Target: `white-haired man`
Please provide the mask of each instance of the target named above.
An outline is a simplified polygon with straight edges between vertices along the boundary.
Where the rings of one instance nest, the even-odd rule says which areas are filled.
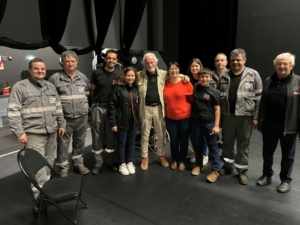
[[[163,91],[167,75],[167,71],[161,70],[157,67],[158,58],[152,53],[146,53],[143,58],[144,69],[138,72],[139,78],[138,88],[139,88],[140,105],[141,133],[141,154],[142,158],[141,167],[142,170],[148,170],[148,155],[149,137],[152,126],[153,125],[155,132],[157,136],[157,148],[158,162],[164,167],[169,167],[169,164],[164,155],[164,130],[165,132],[164,123],[165,111],[164,106]],[[182,76],[183,82],[189,82],[189,78],[186,76]]]
[[[273,156],[277,146],[278,140],[280,141],[282,153],[280,177],[281,183],[277,188],[277,191],[281,193],[285,193],[289,191],[291,187],[290,183],[292,180],[291,175],[293,167],[297,136],[300,130],[300,112],[299,108],[300,104],[300,77],[293,72],[293,68],[295,64],[295,56],[289,53],[282,53],[275,58],[274,63],[275,70],[276,72],[265,80],[260,105],[258,121],[258,129],[262,132],[263,144],[263,174],[257,181],[257,185],[263,186],[271,183],[273,172],[272,168],[273,162]]]

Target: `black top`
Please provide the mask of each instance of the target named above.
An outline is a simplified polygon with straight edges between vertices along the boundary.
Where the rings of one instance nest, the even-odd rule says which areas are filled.
[[[230,113],[231,115],[235,115],[235,110],[237,98],[237,92],[241,79],[243,72],[237,75],[234,75],[231,70],[230,73],[230,81],[229,94],[228,98],[230,109]]]
[[[266,119],[274,121],[281,123],[284,123],[286,114],[287,102],[287,83],[290,78],[291,80],[291,74],[284,78],[280,79],[278,78],[276,74],[275,73],[272,77],[271,75],[271,81],[270,88],[267,94],[266,99]]]
[[[92,97],[92,102],[97,103],[108,103],[110,99],[110,95],[114,86],[116,85],[117,76],[120,72],[115,70],[113,72],[109,72],[104,69],[105,68],[101,68],[94,71],[91,78],[91,84],[93,84],[96,86],[93,98]]]
[[[159,95],[158,91],[157,78],[157,72],[156,70],[154,74],[150,74],[150,72],[146,71],[147,76],[148,80],[147,86],[146,101],[145,99],[146,104],[149,104],[160,103]]]
[[[193,99],[192,110],[192,114],[193,118],[200,122],[206,122],[204,123],[210,122],[214,122],[215,120],[215,111],[214,106],[220,105],[220,98],[218,90],[211,86],[204,87],[199,84],[196,84],[194,88]]]

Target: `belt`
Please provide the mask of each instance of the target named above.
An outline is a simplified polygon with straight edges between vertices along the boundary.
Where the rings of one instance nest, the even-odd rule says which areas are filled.
[[[92,107],[97,107],[101,106],[104,107],[108,106],[108,103],[92,103]]]
[[[146,106],[150,106],[154,107],[160,105],[160,103],[145,103]]]

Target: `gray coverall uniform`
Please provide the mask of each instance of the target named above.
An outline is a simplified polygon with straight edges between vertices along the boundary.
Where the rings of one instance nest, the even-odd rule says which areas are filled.
[[[46,158],[49,164],[53,166],[57,144],[56,140],[58,127],[65,128],[66,123],[64,119],[60,100],[56,90],[53,84],[45,80],[42,82],[29,78],[18,82],[14,85],[10,97],[8,107],[8,117],[10,124],[11,131],[18,137],[26,133],[28,139],[26,145],[27,148],[32,148],[37,151]],[[42,168],[36,175],[37,182],[41,187],[50,177],[50,169]],[[35,199],[38,197],[39,191],[32,185],[33,194]]]
[[[85,146],[85,141],[86,133],[88,125],[88,101],[87,97],[89,93],[90,84],[89,79],[82,73],[76,70],[76,74],[73,79],[68,76],[62,71],[54,74],[49,78],[49,81],[54,84],[60,97],[61,102],[64,115],[64,117],[66,120],[66,126],[65,135],[58,137],[57,158],[56,164],[60,170],[60,174],[67,173],[69,168],[68,153],[69,146],[71,138],[73,138],[72,149],[72,154],[73,166],[77,167],[83,164],[83,154]]]
[[[250,68],[245,67],[245,69],[242,75],[237,92],[237,97],[234,116],[230,114],[230,107],[228,99],[230,84],[230,70],[226,71],[224,75],[220,77],[217,88],[220,92],[221,102],[221,113],[223,144],[223,149],[224,167],[229,168],[235,167],[238,172],[245,172],[248,170],[249,150],[249,145],[252,132],[253,120],[258,118],[258,112],[262,90],[262,81],[258,72]],[[237,148],[236,155],[234,148],[235,140],[237,143]]]

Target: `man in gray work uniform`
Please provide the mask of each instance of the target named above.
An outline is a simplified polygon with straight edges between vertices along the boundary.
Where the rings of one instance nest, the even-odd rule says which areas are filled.
[[[54,85],[43,78],[46,76],[46,69],[45,64],[42,59],[34,58],[29,63],[29,70],[30,76],[29,78],[18,82],[13,86],[8,105],[8,117],[10,124],[11,131],[15,134],[19,143],[26,144],[26,148],[32,148],[44,156],[50,165],[53,166],[57,144],[56,140],[58,131],[59,136],[63,135],[65,131],[65,122],[59,97]],[[36,177],[37,182],[41,187],[48,180],[50,179],[50,169],[43,168],[37,172]],[[35,201],[40,193],[33,185],[31,185]],[[33,210],[34,214],[38,212],[38,208],[34,205]]]
[[[58,137],[58,141],[57,160],[56,164],[59,169],[61,178],[68,176],[69,163],[68,160],[68,151],[71,138],[73,139],[72,148],[73,171],[82,174],[88,174],[89,170],[83,165],[83,156],[85,145],[85,140],[88,123],[88,102],[87,95],[88,97],[90,83],[88,78],[84,74],[77,70],[78,57],[76,53],[72,51],[66,51],[61,54],[61,61],[63,70],[52,75],[49,79],[50,82],[54,84],[60,97],[61,102],[65,119],[66,119],[66,130],[65,135]]]
[[[239,175],[239,183],[246,186],[249,182],[249,179],[247,175],[249,156],[249,145],[252,132],[252,128],[257,128],[258,122],[258,113],[262,89],[262,82],[259,73],[251,68],[245,67],[246,59],[246,52],[242,49],[235,49],[230,54],[230,65],[231,69],[225,72],[219,79],[217,88],[220,90],[222,120],[223,152],[224,164],[223,168],[220,172],[220,174],[231,174],[235,167]],[[235,140],[237,147],[236,154],[234,149]]]

